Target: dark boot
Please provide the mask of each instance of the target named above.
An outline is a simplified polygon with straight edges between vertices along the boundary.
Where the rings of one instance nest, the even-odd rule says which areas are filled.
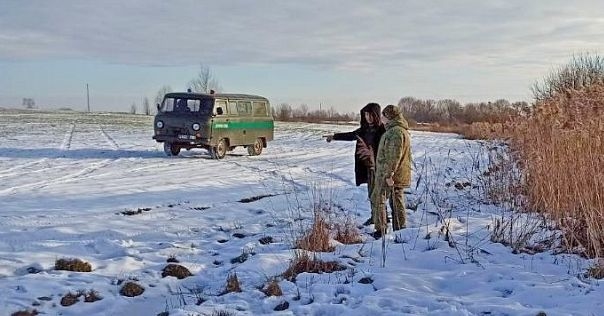
[[[370,234],[375,240],[378,240],[383,237],[382,232],[378,231],[374,231],[374,232]]]

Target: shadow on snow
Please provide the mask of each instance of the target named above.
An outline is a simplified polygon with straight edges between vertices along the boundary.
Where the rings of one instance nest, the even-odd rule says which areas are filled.
[[[27,159],[44,158],[74,158],[81,159],[134,158],[192,158],[213,159],[207,151],[202,149],[193,149],[189,151],[183,150],[178,157],[167,157],[163,151],[159,150],[128,150],[122,149],[116,150],[87,148],[63,150],[55,148],[4,148],[0,147],[0,158],[23,158]],[[227,156],[239,157],[247,155],[234,153],[227,153]]]
[[[76,158],[85,159],[108,158],[152,158],[167,157],[162,151],[154,150],[127,150],[121,149],[117,150],[88,148],[64,150],[53,148],[0,148],[0,157],[9,158]]]

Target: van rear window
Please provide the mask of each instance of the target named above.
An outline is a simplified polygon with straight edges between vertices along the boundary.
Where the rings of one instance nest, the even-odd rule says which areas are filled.
[[[171,112],[180,113],[193,112],[198,113],[202,115],[211,115],[213,110],[214,100],[209,98],[208,99],[188,98],[171,97],[169,98],[165,98],[160,108],[160,112]]]
[[[266,102],[255,102],[257,101],[253,102],[253,110],[254,116],[267,116]]]

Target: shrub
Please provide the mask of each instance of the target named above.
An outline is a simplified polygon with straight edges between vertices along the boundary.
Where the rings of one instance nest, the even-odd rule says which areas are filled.
[[[266,296],[281,296],[284,294],[283,293],[281,289],[277,280],[273,279],[267,284],[265,286],[262,291]]]
[[[235,273],[228,275],[226,283],[225,290],[223,294],[235,292],[242,292],[238,278],[236,273]]]
[[[294,257],[289,266],[287,270],[283,273],[283,277],[288,280],[294,282],[298,274],[305,272],[310,273],[328,273],[345,270],[345,267],[337,262],[333,261],[327,262],[319,260],[315,255],[312,259],[307,251],[296,251]]]
[[[299,239],[295,242],[296,248],[302,249],[310,251],[326,252],[330,252],[336,249],[330,245],[330,228],[325,215],[323,211],[317,210],[314,214],[314,221],[312,225],[308,231]]]
[[[587,270],[587,276],[592,278],[599,279],[603,279],[604,277],[604,260],[601,260],[597,262]]]
[[[357,244],[362,242],[361,233],[354,223],[350,217],[346,217],[343,223],[338,223],[334,225],[335,235],[334,239],[338,241],[343,244]]]
[[[543,101],[554,98],[563,93],[569,90],[580,90],[593,85],[602,84],[604,79],[604,60],[601,56],[585,53],[572,58],[571,62],[546,76],[541,83],[537,82],[533,85],[532,90],[534,97],[537,101]]]

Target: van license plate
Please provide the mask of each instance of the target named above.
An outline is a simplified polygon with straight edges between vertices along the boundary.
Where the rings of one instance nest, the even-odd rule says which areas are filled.
[[[177,138],[182,139],[195,139],[195,137],[191,135],[181,135],[183,134],[177,136],[179,137]]]

